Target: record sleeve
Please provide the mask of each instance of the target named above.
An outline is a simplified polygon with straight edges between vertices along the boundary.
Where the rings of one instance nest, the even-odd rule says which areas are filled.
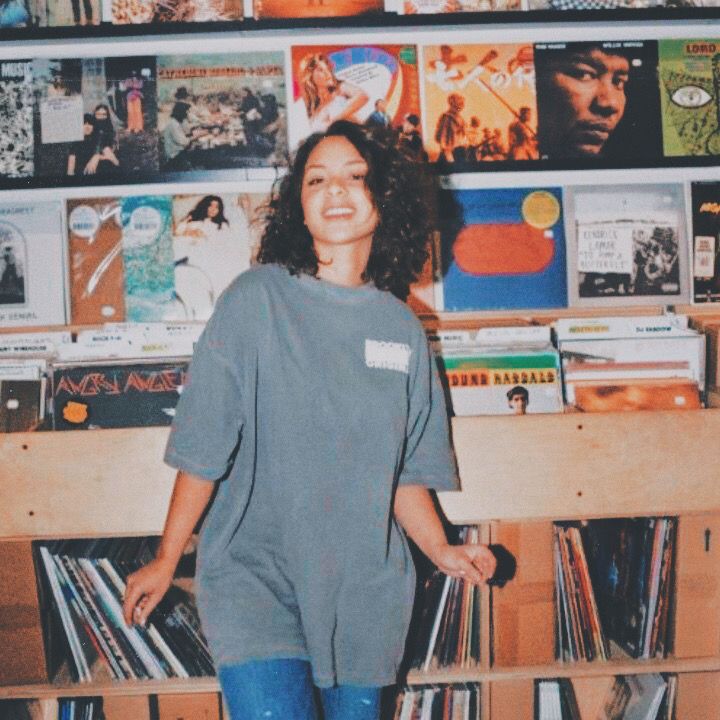
[[[568,245],[568,282],[571,306],[601,306],[685,302],[689,300],[689,287],[683,187],[678,184],[647,185],[587,186],[566,189],[566,208],[570,238]]]
[[[110,321],[123,321],[125,317],[125,289],[121,218],[121,202],[116,198],[68,199],[67,204],[71,320],[73,324],[97,324]]]
[[[535,60],[538,114],[538,139],[541,158],[551,160],[575,159],[590,164],[597,160],[623,167],[662,158],[659,88],[657,82],[658,53],[656,41],[599,42],[535,43]]]
[[[120,220],[122,227],[122,249],[124,270],[126,319],[131,322],[151,322],[175,318],[180,319],[174,282],[174,267],[172,232],[172,197],[159,195],[150,196],[124,197],[120,199]]]
[[[256,19],[273,18],[307,18],[363,16],[382,13],[385,8],[385,0],[303,0],[292,2],[285,0],[253,0],[253,14]]]
[[[693,301],[697,303],[714,302],[720,301],[720,182],[696,182],[691,184],[693,244]]]
[[[32,0],[35,14],[37,19],[37,24],[41,26],[59,27],[64,26],[84,26],[99,25],[102,20],[101,0]]]
[[[243,0],[112,0],[111,12],[112,24],[176,23],[189,23],[227,21],[237,21],[243,19]]]
[[[36,174],[43,177],[84,176],[101,177],[107,182],[118,181],[131,174],[156,172],[158,165],[158,142],[155,91],[155,59],[150,57],[102,59],[98,58],[52,60],[42,58],[34,60],[33,72],[36,100],[35,115]]]
[[[56,325],[65,323],[65,264],[64,243],[61,222],[61,209],[59,203],[49,202],[27,203],[0,203],[0,326]]]
[[[186,379],[188,359],[137,363],[94,363],[62,365],[55,366],[52,371],[53,428],[57,430],[109,428],[170,425],[181,389]]]
[[[465,348],[444,352],[440,359],[443,375],[448,385],[453,414],[457,416],[488,415],[518,415],[563,412],[559,354],[552,348],[529,350]]]
[[[271,168],[286,164],[286,98],[283,54],[279,52],[247,52],[249,53],[163,56],[158,58],[158,79],[159,128],[162,146],[160,167],[168,173],[216,170],[235,170],[239,168]]]
[[[254,212],[266,198],[260,194],[244,194],[240,195],[197,195],[175,196],[173,200],[173,240],[175,291],[177,301],[182,309],[186,320],[207,320],[220,294],[238,274],[249,268],[256,253],[258,238],[254,228]]]
[[[720,156],[720,40],[707,40],[660,40],[660,79],[662,110],[663,147],[665,156]]]
[[[290,115],[291,144],[295,146],[311,133],[325,130],[334,120],[345,119],[383,131],[395,131],[404,135],[398,142],[406,142],[412,150],[420,135],[420,109],[417,52],[416,45],[325,45],[292,47],[293,100]],[[415,152],[422,153],[421,147]]]
[[[429,159],[448,171],[469,170],[483,162],[538,160],[537,133],[537,110],[533,45],[517,44],[427,46],[423,48],[424,122],[424,140]]]
[[[30,7],[28,0],[8,0],[0,5],[0,29],[5,28],[18,28],[27,27],[32,24],[32,17]]]
[[[504,11],[512,11],[529,9],[524,6],[528,0],[400,0],[400,14],[412,15],[419,14],[437,14],[471,12]]]
[[[15,178],[32,176],[34,171],[33,103],[32,61],[27,60],[11,61],[0,61],[0,178],[5,177]]]
[[[455,190],[442,193],[440,207],[441,221],[442,287],[443,309],[447,311],[565,307],[567,303],[565,272],[565,242],[562,214],[561,193],[558,188]]]
[[[43,416],[45,378],[31,380],[0,379],[0,432],[27,432],[39,429]]]

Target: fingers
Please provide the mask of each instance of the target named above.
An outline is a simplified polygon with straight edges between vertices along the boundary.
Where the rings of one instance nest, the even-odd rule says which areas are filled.
[[[127,586],[125,589],[125,598],[123,602],[123,617],[126,625],[132,625],[136,613],[138,609],[138,604],[145,593],[137,581],[135,575],[130,575],[127,582]]]

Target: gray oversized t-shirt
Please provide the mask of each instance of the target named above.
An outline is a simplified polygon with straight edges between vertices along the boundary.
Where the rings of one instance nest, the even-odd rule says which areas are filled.
[[[281,266],[262,265],[240,275],[223,294],[197,346],[173,424],[165,458],[170,465],[211,480],[222,479],[204,525],[199,550],[197,599],[203,625],[217,666],[264,658],[293,657],[310,660],[316,684],[386,685],[394,682],[403,650],[414,595],[414,570],[405,537],[392,516],[393,491],[397,484],[421,484],[436,489],[456,489],[457,483],[442,390],[421,324],[403,302],[371,285],[354,288],[341,287],[306,275],[294,276]]]

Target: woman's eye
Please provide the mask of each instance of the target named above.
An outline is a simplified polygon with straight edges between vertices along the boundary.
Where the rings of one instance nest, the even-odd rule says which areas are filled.
[[[311,186],[320,184],[322,182],[322,178],[320,177],[312,177],[307,180],[307,185]]]
[[[364,182],[366,178],[366,174],[364,173],[353,173],[352,175],[352,179],[356,181],[362,181]]]

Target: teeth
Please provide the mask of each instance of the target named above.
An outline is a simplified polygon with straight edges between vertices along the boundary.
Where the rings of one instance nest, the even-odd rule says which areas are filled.
[[[350,215],[352,212],[352,210],[348,208],[332,208],[325,211],[325,216],[337,216]]]

